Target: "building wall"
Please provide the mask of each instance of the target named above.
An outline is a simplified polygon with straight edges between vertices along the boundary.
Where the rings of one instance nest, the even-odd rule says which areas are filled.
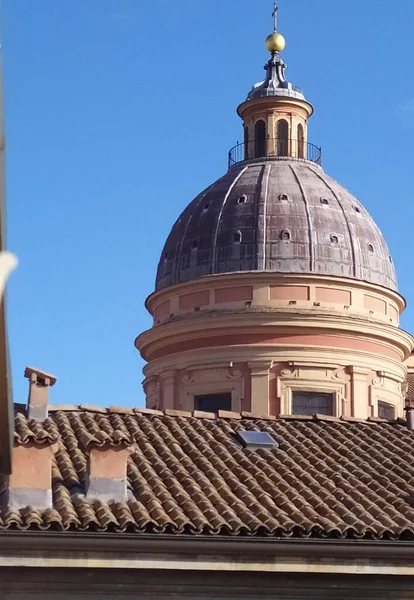
[[[111,571],[99,569],[4,569],[0,571],[0,600],[43,600],[50,598],[61,600],[103,600],[107,599],[125,600],[145,598],[164,600],[171,598],[213,599],[224,598],[228,600],[266,598],[281,600],[324,600],[358,598],[366,600],[401,600],[414,598],[414,581],[412,577],[392,576],[272,574],[209,573],[120,570]]]

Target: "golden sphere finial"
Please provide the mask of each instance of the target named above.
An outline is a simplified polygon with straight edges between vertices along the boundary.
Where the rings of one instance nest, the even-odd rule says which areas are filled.
[[[275,31],[266,38],[266,47],[270,53],[280,52],[284,49],[285,45],[285,38],[279,33]]]

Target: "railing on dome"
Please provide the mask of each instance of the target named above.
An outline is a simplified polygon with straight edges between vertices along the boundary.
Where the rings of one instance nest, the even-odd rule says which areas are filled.
[[[287,139],[282,140],[275,138],[267,138],[263,140],[252,140],[248,142],[238,143],[228,152],[228,166],[229,168],[243,161],[257,159],[270,159],[280,157],[289,157],[299,159],[305,159],[320,165],[322,164],[322,149],[311,143],[303,140]]]

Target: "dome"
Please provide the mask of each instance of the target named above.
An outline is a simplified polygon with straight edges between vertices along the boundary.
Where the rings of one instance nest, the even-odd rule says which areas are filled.
[[[259,159],[237,164],[192,201],[174,224],[163,250],[157,272],[156,289],[206,276],[234,272],[265,272],[326,275],[352,278],[396,289],[396,275],[387,245],[379,229],[370,215],[355,197],[325,173],[319,165],[310,161],[285,157],[275,157],[271,160]]]

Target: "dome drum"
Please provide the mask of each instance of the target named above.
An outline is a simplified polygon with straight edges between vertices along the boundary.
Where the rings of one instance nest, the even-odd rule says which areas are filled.
[[[217,275],[212,278],[206,277],[180,285],[170,286],[152,294],[147,300],[147,308],[153,318],[154,326],[181,320],[201,319],[205,316],[218,316],[237,312],[243,319],[243,314],[279,312],[285,314],[306,315],[309,319],[313,313],[315,318],[322,314],[327,317],[341,315],[345,318],[359,320],[368,320],[398,327],[400,315],[405,308],[405,301],[397,292],[378,286],[345,278],[335,278],[320,275],[276,273],[261,273],[252,271],[248,273],[233,273]]]

